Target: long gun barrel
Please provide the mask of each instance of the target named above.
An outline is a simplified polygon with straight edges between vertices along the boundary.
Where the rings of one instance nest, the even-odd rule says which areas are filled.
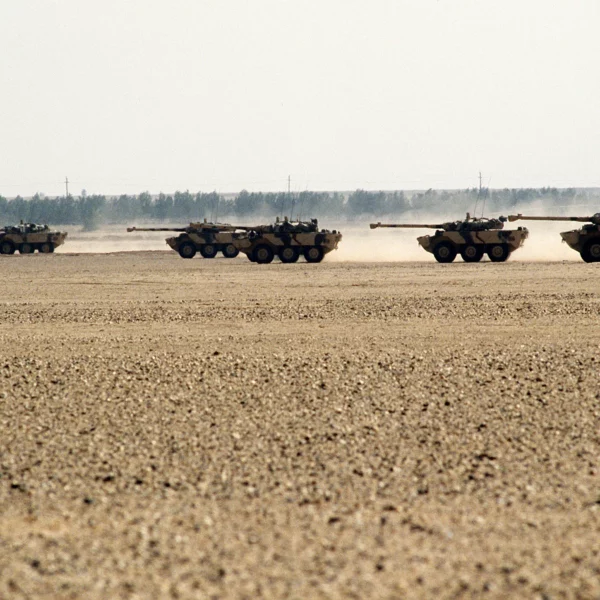
[[[511,222],[519,220],[546,221],[568,221],[594,223],[600,223],[600,213],[590,217],[577,217],[555,216],[542,217],[540,216],[525,216],[521,214],[515,215],[509,215],[507,219]]]
[[[371,223],[370,226],[371,229],[380,228],[419,228],[442,229],[444,225],[440,224],[391,224],[375,223]]]
[[[168,231],[185,232],[187,228],[146,228],[132,227],[128,227],[126,232],[143,231]]]

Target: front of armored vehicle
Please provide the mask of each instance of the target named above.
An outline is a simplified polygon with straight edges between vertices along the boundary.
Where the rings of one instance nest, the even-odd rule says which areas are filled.
[[[423,235],[425,236],[421,236],[417,237],[417,241],[421,247],[425,250],[430,253],[433,253],[433,246],[434,248],[433,240],[433,236],[429,235]]]
[[[576,251],[580,251],[583,244],[581,242],[583,237],[585,237],[584,229],[578,229],[559,233],[562,239],[570,248]]]
[[[167,238],[166,241],[167,245],[172,249],[176,251],[178,251],[181,240],[181,235],[177,236],[175,236]]]

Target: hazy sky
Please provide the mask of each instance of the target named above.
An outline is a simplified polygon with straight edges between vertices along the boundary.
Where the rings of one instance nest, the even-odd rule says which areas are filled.
[[[491,187],[542,186],[600,186],[600,0],[0,0],[0,195],[61,194],[68,175],[71,193],[123,193],[189,191],[277,190],[286,188],[289,174],[293,190],[462,188],[477,185],[478,170]]]

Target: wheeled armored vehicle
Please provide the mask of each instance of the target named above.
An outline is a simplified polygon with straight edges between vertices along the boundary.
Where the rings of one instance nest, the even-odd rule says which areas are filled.
[[[63,244],[67,236],[67,232],[62,232],[50,230],[49,226],[32,223],[24,223],[22,222],[18,225],[8,225],[0,229],[0,254],[14,254],[17,250],[22,254],[30,254],[37,250],[39,253],[53,253],[55,248]]]
[[[262,264],[271,263],[276,255],[284,263],[296,263],[301,255],[305,258],[306,262],[315,263],[321,262],[326,254],[336,249],[342,238],[342,234],[335,230],[318,229],[318,219],[312,219],[308,221],[291,221],[285,218],[272,224],[246,228],[248,232],[246,236],[242,236],[235,240],[234,244],[239,250],[247,255],[250,261]]]
[[[505,216],[497,219],[478,218],[472,217],[468,212],[465,219],[438,224],[388,224],[376,223],[370,224],[371,229],[382,227],[397,228],[427,228],[436,229],[435,234],[422,236],[417,238],[418,243],[428,252],[432,253],[437,261],[441,263],[451,263],[459,253],[465,262],[479,262],[486,253],[491,262],[505,262],[512,253],[523,245],[529,233],[525,227],[520,227],[515,230],[504,230]]]
[[[570,247],[580,253],[581,258],[586,262],[600,262],[600,212],[588,217],[547,217],[525,216],[521,214],[513,215],[509,215],[508,220],[512,222],[518,220],[555,221],[569,221],[585,223],[581,228],[560,233],[563,241]]]
[[[126,228],[128,232],[141,231],[165,231],[180,232],[180,234],[166,239],[166,243],[183,258],[190,259],[194,257],[197,252],[204,258],[214,258],[220,251],[225,258],[234,258],[240,253],[235,243],[240,237],[245,236],[246,232],[233,225],[220,223],[205,222],[195,222],[186,227],[178,228],[155,228],[133,227]]]

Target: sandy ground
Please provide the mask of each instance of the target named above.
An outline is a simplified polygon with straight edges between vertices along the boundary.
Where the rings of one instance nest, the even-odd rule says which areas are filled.
[[[426,255],[422,262],[382,263],[327,261],[319,265],[254,265],[245,259],[183,260],[171,251],[105,254],[65,254],[0,257],[2,295],[0,317],[0,598],[539,598],[600,598],[600,294],[598,286],[600,264],[523,262],[439,265]]]

